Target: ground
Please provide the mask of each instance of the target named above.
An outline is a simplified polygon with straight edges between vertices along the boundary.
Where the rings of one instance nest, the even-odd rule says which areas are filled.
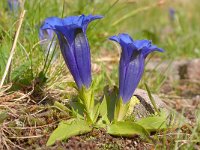
[[[131,138],[115,137],[108,135],[103,129],[99,130],[95,129],[90,133],[83,135],[73,137],[66,141],[61,142],[57,142],[54,146],[50,147],[45,146],[49,136],[57,126],[60,120],[64,119],[65,120],[69,118],[68,114],[56,108],[52,105],[52,101],[58,100],[60,95],[54,91],[46,91],[45,100],[38,104],[37,99],[38,101],[40,95],[34,95],[34,90],[30,90],[29,94],[24,92],[25,91],[9,92],[5,91],[1,96],[0,107],[4,109],[6,113],[5,113],[4,117],[1,113],[1,119],[3,116],[5,120],[1,126],[1,138],[0,140],[2,149],[11,149],[15,148],[22,149],[34,149],[38,148],[45,149],[117,149],[144,149],[165,148],[167,149],[174,148],[175,145],[181,149],[188,148],[196,149],[200,148],[199,133],[199,107],[200,109],[199,92],[200,88],[199,84],[191,83],[180,80],[179,84],[174,89],[167,84],[162,86],[161,90],[160,97],[169,107],[174,109],[189,120],[180,128],[174,128],[161,132],[152,134],[150,139],[142,139],[141,137],[135,136]],[[9,84],[5,89],[9,90]],[[181,91],[175,93],[176,91]]]

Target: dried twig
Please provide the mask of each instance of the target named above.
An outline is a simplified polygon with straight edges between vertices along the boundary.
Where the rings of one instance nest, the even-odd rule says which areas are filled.
[[[0,89],[1,89],[4,83],[6,77],[9,71],[9,70],[11,63],[15,50],[16,46],[20,31],[24,17],[26,11],[25,10],[20,14],[19,23],[15,37],[12,48],[10,54],[10,55],[7,62],[5,71],[4,72],[0,85]]]

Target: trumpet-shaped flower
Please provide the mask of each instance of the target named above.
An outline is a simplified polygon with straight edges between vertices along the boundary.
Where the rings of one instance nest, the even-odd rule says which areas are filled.
[[[83,15],[79,16],[71,16],[66,18],[60,19],[62,18],[53,17],[47,18],[41,28],[41,30],[48,30],[46,29],[54,30],[57,35],[59,42],[60,48],[65,61],[79,89],[83,86],[84,86],[89,89],[91,82],[91,65],[90,50],[89,45],[86,34],[87,27],[90,22],[96,19],[98,19],[102,18],[102,16],[96,15],[95,16],[91,15],[85,16],[86,15]]]
[[[147,55],[154,51],[164,52],[163,51],[163,50],[152,44],[152,42],[148,40],[134,40],[127,34],[120,34],[117,36],[113,36],[108,39],[115,41],[120,44],[120,45],[122,49],[120,61],[119,70],[119,95],[122,99],[124,103],[125,103],[130,100],[135,90],[138,85],[144,71],[145,59]]]

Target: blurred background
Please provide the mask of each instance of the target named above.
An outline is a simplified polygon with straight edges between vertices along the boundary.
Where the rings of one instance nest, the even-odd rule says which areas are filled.
[[[110,68],[112,79],[117,79],[117,63],[120,51],[119,46],[117,46],[108,40],[108,37],[120,33],[129,33],[135,39],[147,39],[152,40],[152,42],[165,50],[165,54],[156,54],[150,57],[161,60],[160,63],[165,60],[171,61],[175,60],[196,58],[200,57],[200,28],[199,24],[200,12],[199,14],[200,3],[196,0],[139,0],[94,0],[45,0],[41,1],[39,0],[21,1],[20,9],[12,11],[10,11],[6,0],[5,0],[0,3],[1,10],[0,15],[0,76],[4,73],[6,63],[12,44],[16,29],[17,20],[21,9],[27,10],[18,42],[13,60],[12,67],[11,80],[26,80],[22,78],[27,78],[27,82],[30,82],[41,70],[44,65],[45,59],[44,51],[38,42],[39,29],[44,19],[51,16],[66,17],[71,15],[90,14],[99,14],[104,16],[104,19],[95,22],[90,25],[87,33],[92,52],[92,56],[94,64],[93,67],[97,69],[101,69],[101,65],[116,63],[116,65],[106,65],[108,70]],[[59,65],[63,64],[63,61],[58,61],[51,66]],[[53,77],[50,66],[49,73],[50,78]],[[57,47],[57,51],[59,51],[59,47]]]

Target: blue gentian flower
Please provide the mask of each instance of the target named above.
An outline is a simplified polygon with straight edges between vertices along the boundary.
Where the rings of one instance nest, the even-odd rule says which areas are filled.
[[[54,30],[57,35],[59,42],[60,48],[65,61],[77,85],[79,89],[83,86],[84,86],[89,89],[91,82],[91,66],[90,49],[86,34],[87,27],[90,22],[96,19],[101,19],[102,17],[103,16],[96,15],[92,15],[84,16],[86,15],[83,15],[79,16],[71,16],[63,19],[55,17],[51,17],[46,19],[42,27],[40,28],[43,30],[49,29]]]
[[[8,5],[11,11],[17,11],[20,5],[20,4],[19,0],[8,0]]]
[[[163,51],[163,50],[152,44],[152,42],[148,40],[134,40],[127,34],[120,34],[117,36],[113,36],[108,39],[115,41],[119,43],[122,49],[119,67],[119,95],[122,99],[124,103],[125,103],[130,100],[135,90],[138,85],[144,71],[145,59],[147,55],[154,51],[164,52]]]

